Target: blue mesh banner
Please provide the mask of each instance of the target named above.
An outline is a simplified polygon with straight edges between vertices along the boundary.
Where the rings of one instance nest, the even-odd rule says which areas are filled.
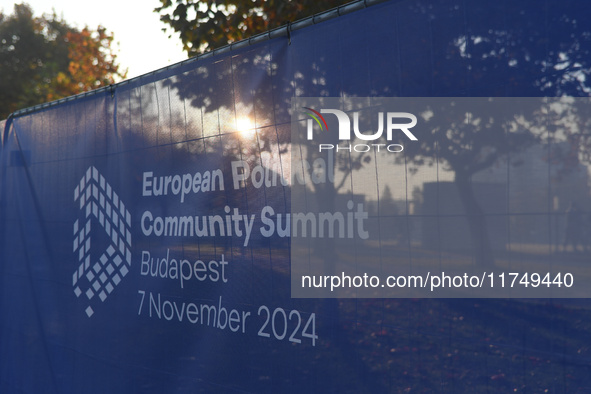
[[[553,291],[543,293],[545,298],[513,299],[541,286],[556,291],[575,283],[586,298],[585,274],[591,253],[591,211],[588,100],[591,51],[590,4],[572,0],[467,1],[453,0],[409,0],[384,2],[289,32],[289,36],[274,38],[191,61],[67,101],[14,114],[2,124],[0,163],[0,392],[13,393],[354,392],[587,392],[591,389],[589,340],[591,309],[587,299],[551,299]],[[293,298],[291,217],[299,203],[319,209],[319,215],[339,211],[358,228],[343,224],[345,246],[317,236],[304,238],[305,262],[319,261],[333,268],[327,282],[320,271],[308,287],[334,286],[334,262],[342,263],[353,288],[363,286],[363,263],[380,262],[376,272],[387,274],[390,264],[442,274],[450,266],[505,282],[491,298],[371,298],[371,292],[355,297]],[[376,125],[365,121],[363,113],[379,97],[462,98],[462,108],[443,113],[431,108],[390,110],[417,121],[416,142],[407,135],[392,156],[378,154],[368,140]],[[292,145],[292,99],[313,98],[298,119],[318,137],[325,127],[333,130],[338,108],[363,130],[355,130],[351,148],[322,161]],[[538,109],[546,112],[500,126],[471,106],[469,98],[562,97]],[[356,99],[350,107],[323,106],[322,98]],[[294,155],[310,160],[301,173],[291,165]],[[360,256],[352,246],[360,237],[369,243]],[[386,132],[374,142],[389,147]]]

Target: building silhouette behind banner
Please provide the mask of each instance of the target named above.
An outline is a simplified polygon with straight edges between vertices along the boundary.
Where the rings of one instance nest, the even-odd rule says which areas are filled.
[[[566,232],[566,211],[573,200],[579,208],[581,241],[588,245],[591,240],[588,236],[591,224],[588,220],[591,204],[589,188],[589,174],[587,168],[578,161],[567,170],[554,169],[548,175],[548,154],[545,148],[535,146],[511,159],[517,164],[510,167],[508,175],[506,166],[490,168],[474,176],[472,184],[480,204],[484,208],[492,244],[494,249],[498,251],[527,249],[529,244],[535,249],[534,245],[551,245],[553,251],[558,251],[562,245]],[[453,182],[442,182],[428,182],[423,185],[422,200],[419,210],[420,214],[425,215],[421,230],[423,246],[430,249],[439,249],[443,244],[446,248],[458,250],[469,248],[467,241],[470,237],[465,217],[466,212],[458,195],[458,191]],[[549,197],[534,190],[546,183],[550,193]],[[559,150],[571,149],[566,142],[552,148]]]

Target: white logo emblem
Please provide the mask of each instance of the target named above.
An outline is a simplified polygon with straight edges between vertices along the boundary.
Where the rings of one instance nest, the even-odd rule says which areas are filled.
[[[92,316],[94,312],[92,305],[98,303],[97,298],[103,303],[107,297],[128,273],[131,265],[131,216],[124,204],[96,168],[91,165],[74,190],[74,201],[80,200],[80,217],[75,221],[73,229],[73,251],[78,253],[79,267],[73,274],[73,284],[75,296],[79,297],[83,294],[87,297],[89,304],[85,311],[88,317]],[[91,259],[91,223],[94,216],[106,234],[109,244],[96,261]]]

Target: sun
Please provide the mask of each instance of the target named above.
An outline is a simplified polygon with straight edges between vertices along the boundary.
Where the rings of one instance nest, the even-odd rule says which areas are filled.
[[[250,136],[254,135],[255,131],[255,127],[254,127],[253,123],[249,117],[241,117],[236,119],[236,128],[239,133],[244,136]]]

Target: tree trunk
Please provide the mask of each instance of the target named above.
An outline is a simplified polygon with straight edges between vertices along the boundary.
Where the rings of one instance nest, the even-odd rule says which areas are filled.
[[[494,258],[490,242],[488,231],[486,218],[482,209],[478,203],[470,180],[470,176],[464,173],[456,171],[455,179],[455,183],[458,189],[460,199],[465,209],[474,252],[477,265],[481,267],[494,267]]]

